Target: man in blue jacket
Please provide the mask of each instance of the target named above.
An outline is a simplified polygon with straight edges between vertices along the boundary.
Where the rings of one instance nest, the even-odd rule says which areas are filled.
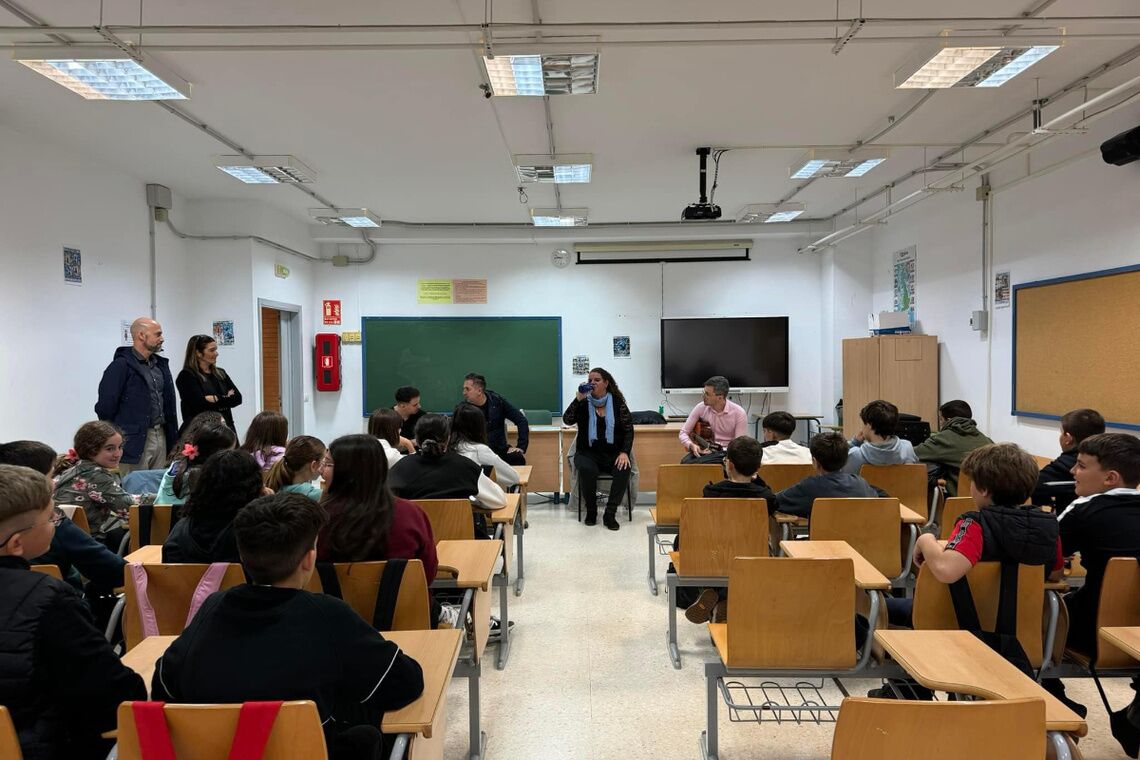
[[[480,409],[487,420],[487,444],[495,454],[511,465],[526,465],[525,452],[528,446],[529,426],[525,415],[500,394],[486,388],[486,378],[478,373],[470,373],[465,376],[462,391],[464,400]],[[517,446],[510,446],[507,440],[505,422],[509,418],[517,427]]]
[[[123,475],[132,470],[159,469],[165,467],[167,454],[176,441],[178,428],[174,384],[166,358],[159,356],[164,341],[161,324],[152,319],[141,316],[131,324],[132,346],[116,348],[113,360],[106,369],[100,382],[95,410],[98,419],[113,422],[124,431],[124,452],[118,468]]]

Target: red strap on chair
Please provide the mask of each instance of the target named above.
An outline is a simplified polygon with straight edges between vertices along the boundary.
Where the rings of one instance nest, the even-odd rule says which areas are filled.
[[[165,703],[136,701],[131,703],[142,760],[176,760],[172,743],[164,713]]]
[[[242,704],[235,733],[227,760],[261,760],[277,715],[283,703],[282,701],[273,701],[269,702],[247,702]]]

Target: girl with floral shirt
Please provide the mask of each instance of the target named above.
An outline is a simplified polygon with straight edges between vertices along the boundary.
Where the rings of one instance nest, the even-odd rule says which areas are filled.
[[[127,525],[127,510],[130,505],[153,502],[153,495],[134,495],[123,490],[117,468],[122,455],[123,437],[118,427],[107,421],[91,421],[81,426],[75,435],[72,449],[58,459],[55,468],[53,500],[56,505],[71,504],[84,508],[93,537],[116,550]]]

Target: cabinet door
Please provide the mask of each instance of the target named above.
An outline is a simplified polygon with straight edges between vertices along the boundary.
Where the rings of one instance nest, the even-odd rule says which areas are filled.
[[[916,414],[936,428],[938,399],[938,341],[936,336],[901,335],[897,336],[881,336],[880,341],[880,390],[883,398],[897,405],[900,412]]]
[[[843,339],[843,386],[844,416],[843,431],[846,438],[851,438],[862,426],[859,416],[859,410],[867,403],[880,397],[880,338],[876,337]]]

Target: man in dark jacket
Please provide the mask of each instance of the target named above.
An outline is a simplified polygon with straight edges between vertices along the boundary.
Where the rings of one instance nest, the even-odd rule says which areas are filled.
[[[95,412],[99,419],[113,422],[124,431],[124,452],[118,467],[123,475],[132,470],[160,469],[165,466],[167,453],[176,441],[178,428],[174,382],[166,358],[159,356],[164,341],[161,324],[152,319],[140,317],[131,324],[132,346],[117,349],[100,382]]]
[[[0,465],[0,682],[0,702],[11,712],[24,760],[97,760],[105,757],[112,743],[100,738],[101,733],[115,728],[117,707],[121,701],[146,699],[143,679],[123,665],[92,620],[91,613],[81,596],[68,584],[41,573],[32,572],[27,558],[43,554],[50,545],[56,521],[60,519],[51,500],[51,480],[26,466]]]
[[[914,447],[914,451],[921,462],[937,466],[932,476],[945,479],[947,495],[958,496],[958,477],[962,459],[971,451],[994,442],[978,430],[976,423],[972,418],[972,410],[968,403],[962,400],[951,400],[939,406],[938,417],[939,431],[922,443]]]
[[[465,377],[462,390],[465,401],[479,408],[487,419],[487,444],[495,454],[511,465],[526,465],[525,452],[528,446],[529,426],[525,415],[500,394],[486,388],[485,376],[470,372]],[[517,446],[508,446],[505,424],[508,419],[517,426]]]
[[[1105,433],[1106,426],[1102,415],[1094,409],[1078,409],[1066,413],[1061,419],[1061,432],[1059,438],[1062,454],[1040,470],[1037,485],[1032,496],[1032,503],[1037,505],[1052,506],[1058,514],[1076,498],[1072,471],[1077,462],[1077,453],[1080,443],[1090,436]]]

